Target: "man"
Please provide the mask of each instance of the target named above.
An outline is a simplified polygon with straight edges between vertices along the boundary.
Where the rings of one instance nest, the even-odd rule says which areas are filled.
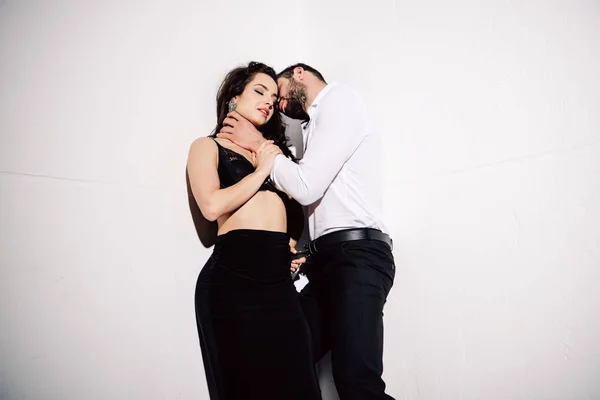
[[[395,269],[391,241],[380,218],[381,200],[379,139],[369,126],[366,110],[358,93],[344,86],[327,83],[318,71],[306,64],[297,64],[287,68],[278,75],[279,100],[278,105],[281,111],[291,118],[303,120],[304,155],[298,164],[279,155],[274,162],[271,179],[276,185],[307,208],[311,242],[307,245],[311,262],[305,272],[309,281],[300,294],[313,334],[317,361],[330,348],[334,380],[341,400],[366,399],[394,399],[385,393],[385,384],[382,378],[383,325],[382,314],[385,301],[393,283]],[[229,139],[242,147],[255,152],[265,140],[251,124],[233,111],[225,121],[225,126],[217,136]]]

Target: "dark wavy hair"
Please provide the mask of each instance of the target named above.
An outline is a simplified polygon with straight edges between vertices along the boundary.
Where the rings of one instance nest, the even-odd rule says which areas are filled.
[[[248,83],[259,73],[263,73],[269,76],[277,83],[277,76],[274,69],[262,63],[252,61],[246,66],[239,67],[235,68],[228,73],[219,88],[216,96],[217,106],[217,123],[215,128],[209,137],[216,137],[216,134],[222,129],[224,120],[228,113],[228,104],[230,100],[236,96],[241,95]],[[269,121],[258,129],[266,139],[271,140],[280,148],[285,156],[295,160],[295,159],[289,148],[289,138],[285,135],[286,126],[279,111],[274,103],[273,108],[273,114]]]
[[[312,67],[303,63],[299,63],[289,66],[278,74],[277,73],[277,78],[282,77],[290,80],[293,75],[294,70],[298,67],[302,67],[306,71],[310,72],[323,82],[326,83],[325,79],[319,71]]]

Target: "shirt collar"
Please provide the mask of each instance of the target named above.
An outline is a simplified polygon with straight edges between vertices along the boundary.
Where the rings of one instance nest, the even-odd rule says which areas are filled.
[[[312,118],[313,114],[316,110],[318,108],[319,102],[323,100],[323,99],[331,89],[333,87],[338,85],[334,82],[326,85],[317,95],[309,107],[308,111],[309,119],[302,122],[301,125],[302,130],[305,131],[307,130],[310,124],[310,118]]]
[[[310,115],[311,110],[312,110],[318,107],[319,103],[327,94],[331,89],[333,87],[337,85],[337,83],[333,82],[335,83],[328,84],[319,92],[315,98],[310,106],[308,111]]]

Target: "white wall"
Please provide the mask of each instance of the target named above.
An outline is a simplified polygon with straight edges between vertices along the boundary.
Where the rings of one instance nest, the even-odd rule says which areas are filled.
[[[385,375],[390,393],[399,399],[600,399],[600,293],[600,112],[600,3],[593,1],[510,2],[506,1],[395,1],[345,2],[332,0],[228,2],[166,1],[0,1],[0,399],[208,399],[194,318],[193,291],[197,274],[210,252],[197,241],[187,206],[184,169],[189,142],[213,129],[215,89],[228,68],[256,59],[280,69],[299,60],[315,65],[329,80],[350,83],[362,92],[384,140],[387,220],[395,240],[398,274],[385,313],[386,330]]]

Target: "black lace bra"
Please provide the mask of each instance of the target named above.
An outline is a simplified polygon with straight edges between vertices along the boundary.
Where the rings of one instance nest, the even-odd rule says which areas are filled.
[[[248,175],[255,171],[253,164],[246,158],[240,154],[232,150],[226,148],[221,145],[215,140],[219,151],[218,164],[218,173],[220,181],[220,185],[221,189],[229,187],[236,184]],[[268,177],[258,190],[261,191],[272,191],[278,194],[283,194],[274,185]]]

